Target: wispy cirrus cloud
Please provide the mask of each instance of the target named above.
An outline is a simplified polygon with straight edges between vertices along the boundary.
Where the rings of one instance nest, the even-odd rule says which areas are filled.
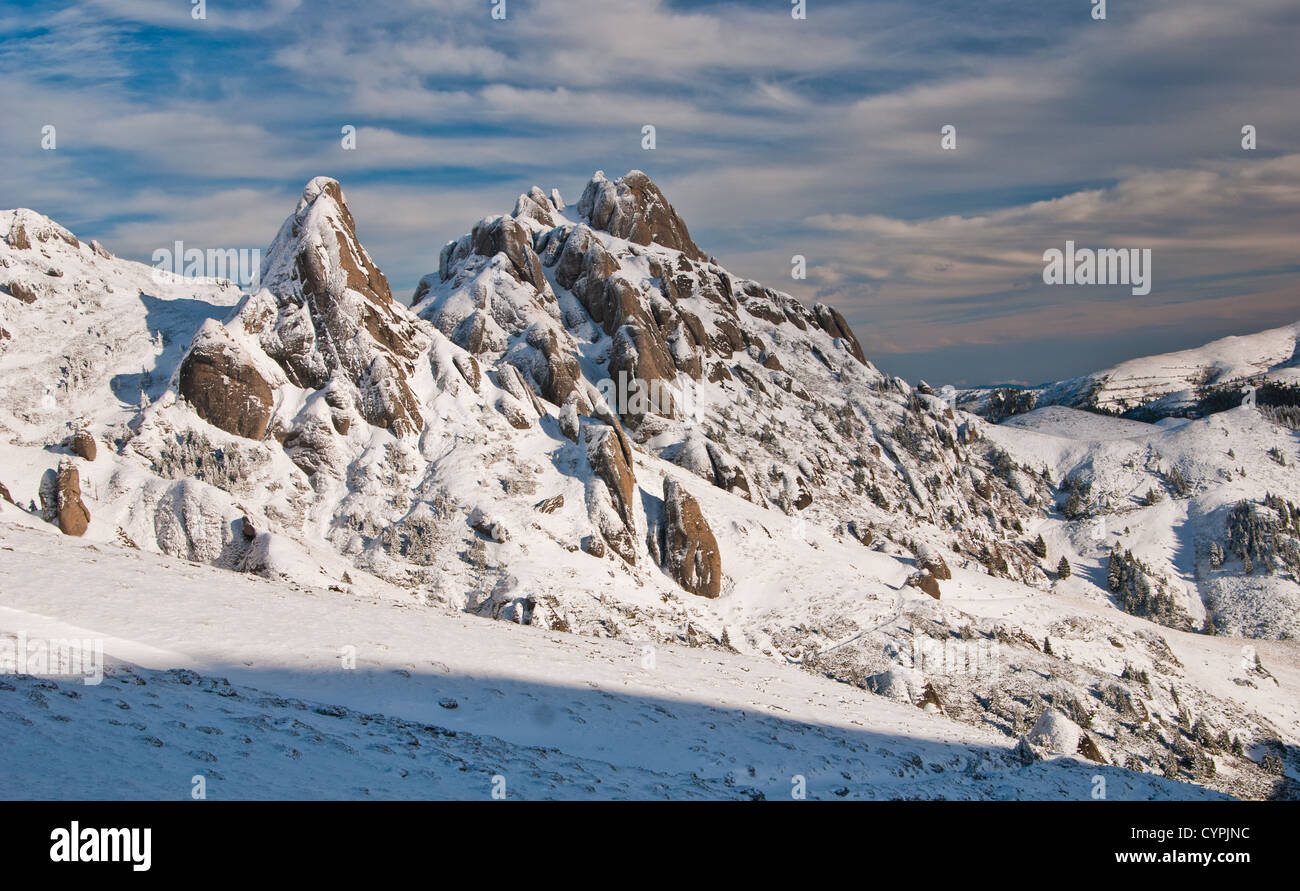
[[[0,205],[30,205],[139,258],[179,237],[255,246],[274,233],[304,181],[323,172],[343,179],[368,246],[400,290],[436,264],[437,248],[535,183],[576,195],[592,170],[644,169],[659,181],[705,249],[734,271],[806,297],[836,301],[884,364],[910,376],[1036,379],[1087,370],[1134,325],[1160,326],[1174,346],[1236,326],[1279,324],[1296,314],[1295,232],[1300,124],[1293,99],[1300,10],[1291,0],[1167,0],[1111,5],[1107,22],[1092,22],[1087,4],[1027,4],[1014,0],[810,4],[807,21],[794,21],[783,2],[509,0],[506,21],[493,21],[490,3],[458,0],[208,2],[201,22],[183,0],[94,0],[88,3],[0,4],[1,151]],[[1154,249],[1157,287],[1144,299],[1041,285],[1041,253],[1066,239]],[[38,133],[46,122],[58,126],[59,150],[41,152]],[[790,257],[798,252],[810,260],[807,281],[790,279]],[[1240,150],[1240,127],[1258,127],[1259,151]],[[939,149],[939,127],[958,127],[957,151]],[[357,127],[357,151],[343,151],[338,138],[345,123]],[[640,149],[640,127],[657,127],[657,150]]]

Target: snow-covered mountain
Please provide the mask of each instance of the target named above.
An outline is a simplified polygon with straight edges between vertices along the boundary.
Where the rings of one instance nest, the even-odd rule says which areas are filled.
[[[257,289],[243,294],[227,282],[170,277],[114,257],[28,209],[0,213],[0,374],[0,541],[0,628],[15,634],[32,626],[91,629],[131,671],[184,668],[273,695],[384,714],[393,722],[425,720],[431,691],[456,688],[487,701],[462,728],[480,751],[488,739],[563,750],[580,773],[598,760],[647,772],[603,795],[685,795],[681,775],[702,778],[692,795],[789,794],[790,759],[777,759],[756,728],[777,717],[823,728],[825,794],[1020,797],[1092,794],[1075,759],[1118,766],[1122,794],[1161,797],[1202,794],[1187,781],[1244,798],[1292,794],[1298,726],[1296,493],[1296,432],[1248,407],[1176,425],[1153,425],[1053,407],[994,424],[872,366],[842,315],[736,276],[707,257],[655,183],[636,170],[613,181],[597,172],[574,207],[537,187],[445,248],[406,304],[363,247],[339,182],[314,178],[265,255]],[[519,728],[493,711],[480,646],[501,678],[604,688],[618,681],[596,663],[659,653],[655,695],[693,704],[672,718],[700,722],[703,708],[739,708],[704,755],[630,746],[618,760],[561,722]],[[361,640],[378,665],[419,674],[431,657],[460,680],[351,686],[320,678],[322,654]],[[886,756],[831,783],[837,728],[854,724],[918,753],[898,774]],[[972,740],[991,747],[988,760],[947,760],[908,739]],[[357,775],[390,769],[347,745],[310,747],[309,758],[346,760]],[[463,795],[470,787],[382,784],[382,795]],[[164,708],[200,708],[199,685],[180,684]],[[70,710],[69,746],[100,717]],[[614,713],[655,719],[629,690]],[[565,696],[543,701],[591,721],[593,710]],[[255,771],[230,782],[231,795],[259,789]],[[130,757],[157,764],[176,755],[167,745]],[[529,795],[570,795],[553,783],[532,786]],[[1243,349],[1240,364],[1284,362]],[[581,735],[617,734],[607,717]],[[147,591],[132,588],[135,572],[152,576]],[[724,756],[737,738],[752,754]],[[568,667],[539,673],[539,657]],[[458,742],[445,757],[471,758]],[[756,764],[781,765],[759,779]]]
[[[956,396],[959,407],[988,416],[1007,416],[1035,406],[1059,405],[1104,413],[1130,415],[1149,420],[1177,416],[1197,416],[1246,401],[1248,388],[1290,392],[1292,398],[1279,401],[1295,406],[1295,389],[1300,386],[1300,322],[1250,335],[1226,337],[1197,348],[1130,360],[1108,369],[1035,388],[988,388],[960,391]],[[1256,404],[1272,401],[1256,393]]]

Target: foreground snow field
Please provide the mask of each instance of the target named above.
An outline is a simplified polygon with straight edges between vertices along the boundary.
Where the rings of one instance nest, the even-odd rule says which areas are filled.
[[[648,652],[635,643],[584,638],[454,614],[412,602],[399,591],[367,598],[247,577],[170,558],[72,540],[7,521],[0,525],[0,634],[104,639],[107,671],[97,687],[69,678],[6,677],[0,689],[0,731],[6,741],[0,798],[186,798],[201,775],[209,798],[488,798],[499,775],[509,798],[790,798],[795,775],[805,777],[808,798],[1087,799],[1100,775],[1113,799],[1187,799],[1217,796],[1196,786],[1063,757],[1024,766],[1006,738],[764,659],[665,645]],[[345,671],[340,658],[354,646],[357,668]]]

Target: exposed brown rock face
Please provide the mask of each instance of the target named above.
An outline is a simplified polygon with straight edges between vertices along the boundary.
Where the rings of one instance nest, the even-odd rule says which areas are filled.
[[[257,440],[265,437],[271,417],[274,399],[270,385],[254,366],[250,357],[230,336],[224,328],[210,320],[199,332],[181,365],[179,377],[180,393],[193,407],[201,418],[231,434]]]
[[[929,573],[939,580],[948,580],[952,578],[951,571],[945,560],[939,552],[929,547],[924,547],[918,552],[916,564],[919,569]]]
[[[661,337],[642,325],[627,324],[619,328],[615,335],[608,365],[611,380],[619,383],[620,393],[627,393],[627,404],[616,406],[623,421],[630,427],[636,428],[644,415],[650,413],[672,416],[677,412],[669,388],[659,384],[672,382],[676,377],[676,368]],[[634,398],[633,390],[640,392],[638,397]]]
[[[612,335],[625,323],[632,322],[658,327],[655,321],[643,304],[643,293],[624,276],[618,273],[618,262],[606,249],[587,225],[581,223],[564,237],[563,247],[556,259],[556,281],[576,296],[592,318],[607,334]]]
[[[743,465],[739,461],[709,440],[706,445],[707,453],[713,469],[715,486],[740,495],[753,503],[754,499],[753,490]]]
[[[6,289],[9,294],[20,301],[27,304],[34,304],[38,297],[37,291],[32,287],[18,281],[14,281],[7,285]]]
[[[5,485],[0,481],[0,498],[11,504],[15,504],[14,499]]]
[[[693,260],[706,260],[705,254],[692,242],[686,226],[656,185],[642,171],[635,170],[611,183],[599,170],[588,184],[578,205],[578,212],[594,227],[641,245],[655,244],[681,251]]]
[[[572,291],[585,305],[595,321],[602,322],[604,318],[596,315],[597,298],[601,297],[607,281],[618,270],[618,263],[599,241],[587,225],[579,224],[564,238],[563,247],[555,261],[555,278],[561,286]]]
[[[548,197],[540,188],[533,186],[529,192],[519,196],[514,209],[511,215],[516,218],[531,218],[549,227],[556,226],[554,212],[562,207],[558,202],[558,197]]]
[[[84,430],[79,430],[72,436],[71,448],[74,453],[85,460],[92,462],[97,458],[97,445],[93,435]]]
[[[1108,764],[1109,762],[1097,744],[1090,735],[1085,732],[1081,734],[1077,752],[1089,760],[1101,764]]]
[[[497,383],[511,398],[517,402],[521,410],[527,411],[530,407],[533,413],[529,418],[530,425],[533,419],[547,413],[545,407],[523,377],[522,372],[515,366],[507,364],[501,367],[497,375]]]
[[[702,514],[698,502],[673,480],[665,479],[663,488],[665,517],[663,555],[665,568],[673,579],[690,593],[709,598],[717,598],[721,592],[722,573],[720,553],[716,539]]]
[[[75,464],[70,460],[64,460],[59,466],[57,478],[57,515],[59,528],[66,535],[80,537],[86,532],[90,519],[90,514],[81,497],[79,473]]]
[[[419,404],[408,382],[414,372],[414,361],[428,344],[414,317],[393,299],[387,280],[357,239],[354,221],[337,181],[320,176],[308,183],[296,212],[284,223],[264,262],[262,286],[274,296],[274,306],[251,300],[241,312],[248,330],[257,332],[264,351],[281,365],[292,383],[308,389],[321,389],[331,382],[346,382],[357,389],[357,405],[365,421],[401,436],[416,433],[424,426]]]
[[[933,574],[928,571],[923,570],[915,573],[908,579],[907,584],[920,590],[937,600],[941,598],[938,581]]]
[[[471,246],[474,253],[488,257],[504,252],[511,265],[511,273],[518,281],[530,284],[539,291],[545,290],[546,286],[540,261],[533,249],[531,238],[527,229],[514,218],[508,216],[489,221],[484,221],[474,227],[471,236]]]
[[[532,426],[535,416],[530,414],[519,401],[508,395],[502,395],[497,402],[497,409],[514,429],[527,429]]]
[[[848,522],[847,527],[849,532],[854,538],[858,540],[865,546],[870,546],[874,541],[875,537],[874,533],[868,524],[854,520]]]
[[[935,707],[940,713],[946,713],[942,701],[932,683],[927,682],[917,705],[923,709],[931,705]]]
[[[21,208],[17,211],[10,230],[5,239],[10,248],[21,250],[31,249],[33,240],[44,244],[56,239],[76,248],[81,243],[70,231],[28,209]]]
[[[680,321],[665,340],[667,350],[677,370],[686,374],[698,382],[703,376],[703,359],[696,340],[687,326]]]
[[[480,507],[476,507],[469,513],[468,524],[479,534],[492,541],[500,543],[510,539],[509,532],[502,520]]]
[[[540,353],[541,358],[532,371],[532,376],[537,383],[544,398],[557,405],[563,405],[577,386],[582,375],[578,361],[573,353],[562,347],[554,331],[535,326],[526,333],[526,342]]]
[[[465,356],[457,353],[453,358],[453,364],[474,392],[479,392],[481,381],[481,371],[478,361],[472,356]]]
[[[859,342],[844,317],[834,308],[822,303],[817,303],[814,308],[819,325],[831,336],[844,340],[852,355],[862,364],[866,364],[865,355]]]
[[[31,248],[31,242],[27,235],[25,226],[20,222],[15,222],[5,239],[11,248],[25,250]]]
[[[601,533],[612,548],[628,563],[636,563],[634,502],[635,480],[630,457],[614,428],[607,425],[583,424],[581,433],[589,463],[596,475],[605,484],[619,521],[618,525],[600,529]]]
[[[561,493],[543,500],[536,505],[536,509],[540,512],[545,514],[549,514],[564,506],[565,500]]]

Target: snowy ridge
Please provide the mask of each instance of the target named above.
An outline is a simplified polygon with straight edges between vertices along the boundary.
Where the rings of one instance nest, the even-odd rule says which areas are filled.
[[[1283,385],[1300,384],[1300,323],[1247,335],[1225,337],[1196,348],[1130,360],[1101,371],[1022,391],[1037,406],[1059,405],[1119,414],[1140,410],[1153,417],[1177,415],[1194,408],[1203,390],[1215,389],[1239,391],[1248,386],[1271,382]],[[960,406],[987,416],[995,390],[962,390],[957,395]]]

